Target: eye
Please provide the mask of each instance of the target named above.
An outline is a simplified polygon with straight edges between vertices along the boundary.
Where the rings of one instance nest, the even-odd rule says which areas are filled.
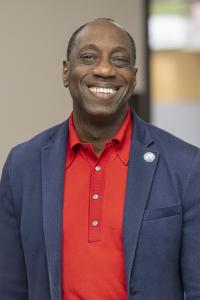
[[[114,57],[112,60],[114,64],[118,67],[125,67],[129,65],[129,59],[126,57],[120,56],[116,56],[118,57]]]
[[[87,53],[83,53],[85,54],[81,54],[80,57],[81,61],[87,64],[91,64],[96,61],[97,56],[95,54]]]

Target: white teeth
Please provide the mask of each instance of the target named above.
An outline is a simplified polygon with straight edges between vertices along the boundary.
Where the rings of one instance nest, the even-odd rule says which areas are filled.
[[[107,88],[99,87],[101,88],[97,87],[91,87],[89,88],[92,92],[97,93],[113,94],[116,93],[116,90],[112,88]]]

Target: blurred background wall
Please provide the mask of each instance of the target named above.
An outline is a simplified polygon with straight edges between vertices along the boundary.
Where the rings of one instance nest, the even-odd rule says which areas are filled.
[[[84,23],[98,17],[109,17],[115,19],[131,33],[136,41],[138,76],[136,92],[131,102],[141,117],[191,143],[200,147],[200,47],[200,0],[129,0],[123,1],[109,0],[72,0],[34,0],[0,0],[0,34],[1,40],[0,59],[0,173],[8,152],[13,146],[26,140],[49,127],[61,122],[67,118],[72,108],[72,104],[69,93],[62,85],[62,65],[68,40],[72,32]]]
[[[200,0],[149,0],[149,36],[150,58],[150,76],[151,98],[151,120],[154,124],[167,130],[185,140],[200,147]]]
[[[98,17],[108,17],[113,18],[126,28],[134,37],[137,45],[137,65],[139,69],[138,75],[137,92],[138,95],[143,94],[146,88],[145,79],[144,22],[145,17],[143,0],[129,0],[123,1],[109,0],[86,0],[82,1],[78,0],[16,0],[0,0],[0,35],[1,39],[0,56],[0,135],[1,139],[0,146],[0,173],[7,154],[11,147],[30,138],[41,131],[62,121],[67,118],[72,108],[71,101],[69,94],[62,86],[62,60],[65,59],[65,51],[68,40],[72,32],[84,23]]]

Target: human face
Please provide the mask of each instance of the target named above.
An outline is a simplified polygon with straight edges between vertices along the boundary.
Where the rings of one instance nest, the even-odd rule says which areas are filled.
[[[134,90],[136,79],[136,70],[134,66],[131,46],[129,38],[126,32],[118,26],[108,21],[98,21],[87,24],[81,31],[76,38],[76,43],[73,49],[70,57],[70,61],[64,63],[63,74],[65,85],[69,87],[73,102],[73,109],[76,114],[82,114],[83,117],[90,116],[107,116],[123,114],[128,110],[128,101]]]

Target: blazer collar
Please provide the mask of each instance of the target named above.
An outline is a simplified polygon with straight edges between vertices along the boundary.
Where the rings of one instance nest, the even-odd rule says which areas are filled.
[[[47,259],[47,263],[49,276],[50,290],[52,300],[61,300],[62,290],[61,269],[62,239],[62,204],[63,200],[64,178],[64,174],[66,155],[66,145],[68,132],[67,127],[67,122],[65,122],[56,127],[54,131],[50,135],[48,144],[41,149],[42,173],[42,188],[43,210],[43,225]]]
[[[128,168],[128,172],[126,190],[123,224],[123,239],[124,253],[125,265],[127,288],[129,292],[130,287],[129,285],[137,247],[143,216],[148,200],[159,157],[159,153],[156,148],[149,129],[149,125],[143,121],[134,113],[134,133],[132,139],[129,161]],[[146,153],[150,153],[151,157],[153,156],[153,161],[146,161],[144,156]]]

